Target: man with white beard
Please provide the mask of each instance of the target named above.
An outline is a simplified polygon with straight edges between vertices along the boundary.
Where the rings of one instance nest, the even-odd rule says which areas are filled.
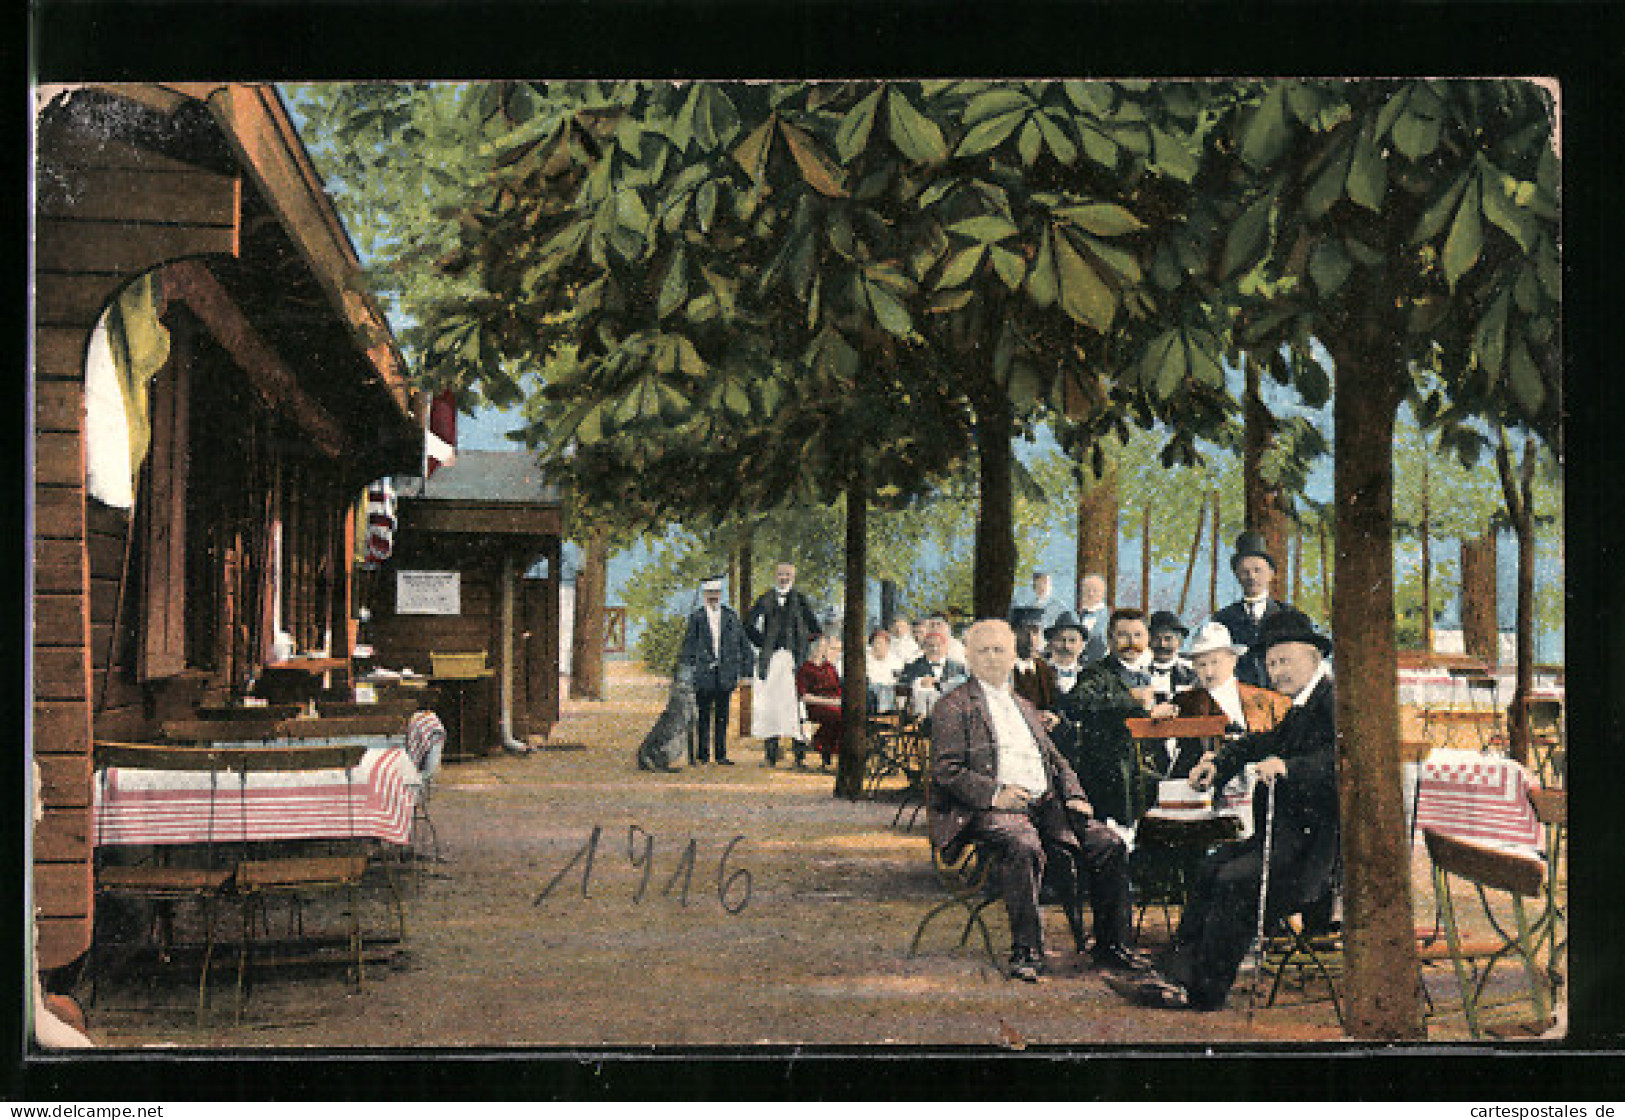
[[[752,704],[752,736],[764,740],[764,765],[775,766],[781,754],[780,739],[790,737],[797,758],[804,756],[805,748],[795,676],[797,668],[806,660],[812,640],[823,632],[807,597],[794,588],[796,569],[793,563],[781,562],[776,566],[774,586],[760,596],[745,618],[746,633],[759,650],[757,676]]]

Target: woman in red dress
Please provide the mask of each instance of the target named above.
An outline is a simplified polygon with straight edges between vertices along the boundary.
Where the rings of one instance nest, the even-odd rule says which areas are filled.
[[[821,637],[814,640],[809,652],[809,659],[798,668],[796,675],[797,690],[809,717],[817,726],[812,742],[820,754],[823,768],[828,768],[832,755],[838,753],[841,734],[841,680],[834,662],[840,644],[832,638]],[[799,756],[795,764],[805,766]]]

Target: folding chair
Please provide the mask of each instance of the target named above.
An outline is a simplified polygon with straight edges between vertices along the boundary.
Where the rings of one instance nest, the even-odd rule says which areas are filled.
[[[1534,923],[1534,948],[1537,956],[1544,951],[1548,976],[1554,990],[1562,984],[1565,974],[1564,963],[1566,956],[1566,908],[1562,888],[1565,878],[1564,857],[1566,853],[1567,825],[1566,791],[1530,788],[1527,795],[1545,833],[1546,858],[1545,897],[1542,912]]]
[[[430,858],[436,863],[442,859],[437,833],[430,812],[430,803],[446,740],[446,730],[439,716],[431,709],[418,709],[408,718],[404,749],[418,770],[419,781],[414,798],[410,850],[416,852],[420,834],[426,832],[430,843]]]
[[[1565,755],[1562,723],[1563,705],[1561,700],[1544,698],[1534,699],[1525,698],[1522,702],[1522,712],[1514,714],[1513,718],[1521,718],[1530,733],[1531,760],[1543,786],[1550,787],[1561,786],[1565,779]]]
[[[303,931],[302,898],[314,894],[344,894],[348,909],[347,947],[354,960],[353,981],[358,992],[364,984],[364,949],[361,931],[358,893],[369,862],[366,855],[332,854],[323,856],[268,856],[243,860],[237,864],[233,887],[241,903],[242,939],[239,952],[235,1014],[239,1023],[245,1000],[246,980],[255,942],[255,909],[263,915],[268,899],[284,895],[292,902],[301,935]],[[367,750],[363,745],[343,744],[238,748],[232,764],[239,781],[239,802],[246,836],[247,782],[251,774],[290,773],[338,769],[345,770],[347,792],[353,785],[355,769]],[[347,794],[348,840],[356,840],[353,798]],[[390,883],[404,935],[404,911],[391,877]]]
[[[104,844],[111,768],[125,772],[158,771],[204,772],[211,775],[211,790],[224,767],[222,752],[208,749],[104,741],[95,743],[95,759],[102,796],[102,811],[97,815],[96,864],[94,871],[94,895],[96,900],[119,898],[149,903],[154,907],[153,920],[161,959],[168,960],[174,948],[173,909],[176,903],[197,902],[203,923],[204,949],[198,980],[197,1021],[201,1026],[207,1002],[207,988],[215,942],[214,904],[233,889],[234,865],[216,860],[214,802],[211,797],[203,866],[177,866],[167,863],[167,852],[159,847],[150,860],[124,865],[106,863]],[[98,980],[93,964],[104,923],[95,921],[91,944],[80,970],[79,979],[91,978],[90,998],[93,1002]]]
[[[1171,911],[1184,905],[1187,893],[1187,866],[1191,861],[1181,850],[1189,845],[1169,843],[1172,830],[1153,829],[1142,837],[1136,852],[1156,853],[1138,858],[1134,884],[1136,915],[1134,932],[1139,936],[1147,910],[1154,906],[1161,909],[1169,933],[1175,928]],[[1161,751],[1165,739],[1197,739],[1213,741],[1222,737],[1228,722],[1227,716],[1221,715],[1182,717],[1159,721],[1146,718],[1129,718],[1123,721],[1135,745],[1135,814],[1137,823],[1143,822],[1147,799],[1138,793],[1139,783],[1147,773],[1167,774],[1168,765],[1151,765],[1152,751]],[[1226,828],[1215,831],[1211,843],[1234,837],[1233,831]]]
[[[1540,938],[1525,909],[1525,900],[1542,896],[1548,869],[1543,858],[1468,842],[1427,828],[1423,835],[1433,864],[1434,891],[1440,903],[1450,955],[1455,967],[1468,1029],[1474,1039],[1482,1038],[1487,1028],[1482,1011],[1507,1004],[1486,1004],[1483,999],[1495,965],[1511,954],[1523,963],[1534,1023],[1516,1025],[1517,1032],[1541,1033],[1551,1024],[1551,993],[1546,976],[1535,958]],[[1453,876],[1470,884],[1481,906],[1486,923],[1496,936],[1487,953],[1466,946],[1450,886]],[[1493,890],[1509,897],[1515,928],[1509,933],[1501,925],[1488,897]]]
[[[1275,1007],[1284,987],[1300,994],[1295,1004],[1307,1004],[1329,999],[1340,1027],[1344,1024],[1340,984],[1344,972],[1343,937],[1340,923],[1333,919],[1337,898],[1335,890],[1315,905],[1283,917],[1272,936],[1265,939],[1258,964],[1263,975],[1270,978],[1270,990],[1264,1006]],[[1311,987],[1318,980],[1324,987],[1324,996],[1313,995]]]

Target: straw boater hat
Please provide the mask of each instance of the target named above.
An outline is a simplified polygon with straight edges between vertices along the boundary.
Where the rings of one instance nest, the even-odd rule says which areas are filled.
[[[1253,531],[1244,531],[1237,539],[1234,552],[1229,563],[1233,571],[1242,559],[1251,556],[1263,558],[1270,566],[1272,570],[1278,570],[1279,566],[1273,556],[1268,552],[1262,535]]]
[[[1211,622],[1201,626],[1187,656],[1192,657],[1222,649],[1227,649],[1238,656],[1244,654],[1248,647],[1233,643],[1229,630],[1223,623]]]
[[[1087,633],[1073,612],[1063,610],[1052,625],[1044,630],[1044,636],[1047,640],[1052,639],[1063,630],[1073,630],[1087,637]]]
[[[1162,610],[1152,613],[1149,619],[1148,632],[1154,634],[1161,632],[1174,632],[1187,637],[1190,631],[1174,612]]]
[[[1317,632],[1307,615],[1295,608],[1287,607],[1265,618],[1260,627],[1260,634],[1257,646],[1261,652],[1266,652],[1276,644],[1299,642],[1313,645],[1324,655],[1330,655],[1333,647],[1331,639]]]

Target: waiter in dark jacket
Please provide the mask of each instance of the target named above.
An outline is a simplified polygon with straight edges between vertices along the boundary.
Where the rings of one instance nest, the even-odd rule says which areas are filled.
[[[1247,647],[1236,669],[1236,678],[1243,683],[1257,687],[1270,687],[1259,636],[1263,620],[1291,606],[1273,598],[1272,590],[1277,568],[1274,557],[1267,551],[1263,538],[1258,532],[1246,531],[1238,537],[1231,560],[1232,571],[1243,593],[1242,599],[1227,606],[1215,613],[1212,620],[1225,625],[1234,643]]]
[[[678,660],[680,666],[687,667],[692,673],[697,708],[698,740],[695,761],[707,763],[713,752],[717,765],[733,765],[726,755],[726,740],[731,696],[740,678],[752,671],[755,652],[748,640],[738,614],[722,602],[723,583],[719,577],[701,583],[702,606],[690,614]]]
[[[1197,789],[1227,782],[1248,763],[1256,763],[1255,830],[1250,840],[1220,849],[1201,863],[1174,941],[1158,973],[1129,984],[1107,981],[1121,994],[1144,1006],[1214,1010],[1221,1008],[1256,932],[1268,802],[1275,802],[1264,927],[1271,930],[1285,917],[1324,905],[1335,888],[1335,869],[1339,843],[1335,695],[1327,657],[1332,647],[1301,612],[1286,607],[1266,620],[1258,641],[1276,689],[1292,697],[1292,707],[1275,728],[1225,744],[1214,759],[1198,763],[1188,779]]]
[[[776,565],[774,586],[759,597],[744,619],[746,634],[760,648],[752,710],[752,735],[765,741],[765,765],[775,766],[780,756],[780,738],[790,737],[799,759],[805,752],[795,672],[807,658],[812,640],[822,633],[815,613],[806,596],[795,588],[796,565],[782,561]]]

